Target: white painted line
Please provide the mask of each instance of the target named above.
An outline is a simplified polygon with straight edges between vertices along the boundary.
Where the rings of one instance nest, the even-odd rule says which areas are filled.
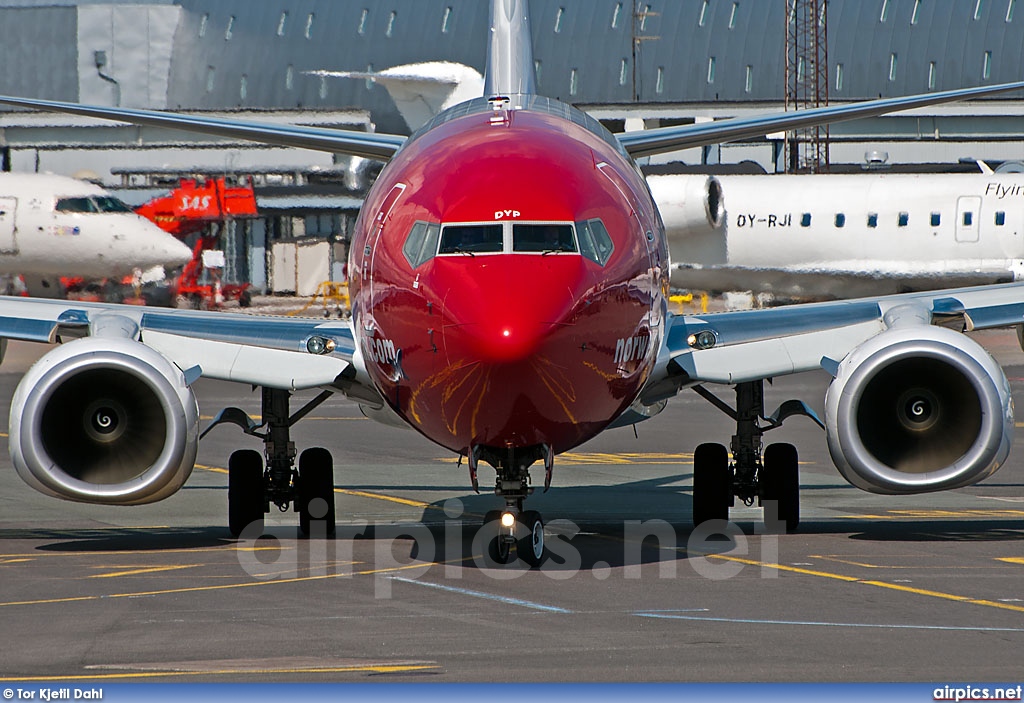
[[[703,616],[666,614],[662,611],[639,611],[632,614],[636,616],[657,619],[668,619],[745,624],[759,624],[859,628],[933,630],[950,631],[1005,632],[1024,632],[1024,628],[983,627],[897,624],[849,623],[835,622],[803,621],[730,618]]]
[[[396,576],[390,576],[391,580],[422,586],[444,591],[485,599],[547,612],[570,614],[574,611],[558,607],[546,605],[519,599],[466,589]]]

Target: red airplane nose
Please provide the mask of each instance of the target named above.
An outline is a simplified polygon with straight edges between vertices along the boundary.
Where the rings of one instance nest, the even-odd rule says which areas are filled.
[[[444,332],[450,354],[455,346],[462,356],[484,364],[514,364],[544,353],[550,338],[571,324],[576,302],[573,291],[580,256],[563,256],[559,261],[557,256],[501,257],[502,261],[485,262],[475,273],[471,290],[461,293],[458,300],[447,299],[445,305],[446,321],[451,323]],[[528,269],[533,268],[533,275],[523,273],[524,259]]]

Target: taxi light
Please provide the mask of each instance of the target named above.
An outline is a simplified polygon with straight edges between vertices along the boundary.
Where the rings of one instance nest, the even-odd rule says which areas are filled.
[[[500,519],[502,526],[506,528],[510,528],[514,526],[515,522],[515,515],[510,512],[503,512]]]

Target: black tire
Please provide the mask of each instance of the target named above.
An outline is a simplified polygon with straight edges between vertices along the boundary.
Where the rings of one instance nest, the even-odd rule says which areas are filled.
[[[693,467],[693,505],[692,512],[694,528],[710,520],[727,521],[732,498],[731,481],[728,466],[728,451],[724,445],[713,443],[705,443],[698,446],[694,452]]]
[[[493,510],[486,513],[481,529],[485,531],[488,538],[486,547],[489,559],[496,564],[507,564],[511,557],[511,545],[505,540],[501,538],[501,531],[500,520],[502,511]]]
[[[247,308],[251,306],[252,300],[251,293],[247,290],[245,290],[240,293],[239,298],[238,297],[239,306],[243,308]]]
[[[536,511],[524,511],[519,517],[519,529],[524,531],[524,535],[517,540],[517,555],[527,564],[532,567],[540,566],[545,556],[544,525],[540,513]]]
[[[265,509],[264,492],[263,459],[260,453],[254,450],[238,450],[231,454],[228,464],[228,522],[231,535],[236,538],[240,537],[244,531],[255,538],[263,534]]]
[[[786,533],[795,532],[800,521],[798,452],[792,444],[777,443],[768,446],[764,452],[760,480],[761,503],[765,510],[765,522],[770,530],[774,526],[778,532],[783,525]]]
[[[336,518],[334,494],[333,460],[329,451],[323,448],[317,447],[304,450],[299,457],[299,471],[297,495],[300,531],[305,536],[310,536],[312,524],[318,522],[326,526],[326,531],[316,530],[318,536],[333,536],[336,530]]]

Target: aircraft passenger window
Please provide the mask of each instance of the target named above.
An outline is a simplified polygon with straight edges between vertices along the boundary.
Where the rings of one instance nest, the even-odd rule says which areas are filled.
[[[837,228],[841,228],[845,226],[845,214],[841,213],[837,213],[835,216],[835,225]]]
[[[968,227],[972,226],[973,222],[973,213],[969,211],[963,213],[963,226]]]
[[[998,226],[1005,226],[1005,212],[1001,211],[997,211],[995,214],[995,224]]]
[[[878,213],[869,213],[867,219],[867,226],[870,228],[877,228],[878,222]]]
[[[904,227],[908,226],[909,220],[909,214],[906,212],[901,212],[898,216],[898,227]]]
[[[432,258],[436,252],[440,225],[419,221],[414,224],[403,246],[403,252],[410,265],[415,268]]]
[[[132,212],[131,208],[121,200],[111,196],[97,196],[93,198],[96,207],[96,211],[104,213],[128,213]]]
[[[577,251],[573,234],[573,226],[566,224],[514,224],[512,252],[573,252]]]
[[[503,225],[451,225],[445,226],[441,235],[441,243],[438,254],[465,254],[488,253],[499,253],[503,251]]]
[[[58,198],[55,208],[57,212],[84,213],[95,212],[95,205],[89,197],[73,197],[69,198]]]
[[[803,213],[801,219],[801,223],[800,223],[802,227],[809,227],[811,223],[811,213]]]
[[[931,226],[936,227],[940,225],[941,219],[940,213],[932,212],[930,220]]]

